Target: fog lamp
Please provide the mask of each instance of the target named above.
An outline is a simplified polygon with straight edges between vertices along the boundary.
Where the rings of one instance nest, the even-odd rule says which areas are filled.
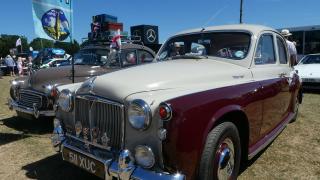
[[[139,165],[144,168],[150,168],[154,166],[155,162],[155,158],[151,148],[147,146],[144,146],[140,145],[135,148],[135,159],[138,165]]]

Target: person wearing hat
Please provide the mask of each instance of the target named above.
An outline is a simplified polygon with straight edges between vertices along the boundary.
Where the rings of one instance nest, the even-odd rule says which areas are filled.
[[[298,63],[297,60],[298,62],[297,56],[297,52],[296,48],[295,43],[288,40],[288,38],[292,35],[288,29],[283,29],[281,32],[281,34],[285,37],[289,53],[291,62],[292,65],[296,65]]]

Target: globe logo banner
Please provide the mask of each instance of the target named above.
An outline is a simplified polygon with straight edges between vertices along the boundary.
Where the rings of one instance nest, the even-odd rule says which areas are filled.
[[[33,12],[33,16],[35,29],[35,33],[38,37],[56,41],[71,41],[72,37],[72,7],[71,0],[32,0],[33,6],[32,5]]]

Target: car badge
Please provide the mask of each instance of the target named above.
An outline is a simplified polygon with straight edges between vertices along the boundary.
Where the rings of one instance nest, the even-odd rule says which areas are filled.
[[[82,131],[82,125],[80,121],[78,121],[75,123],[75,127],[76,137],[79,137]]]
[[[87,142],[89,133],[89,128],[85,127],[84,127],[82,131],[83,133],[83,137]]]
[[[310,76],[314,75],[312,74],[314,73],[310,73]]]
[[[110,139],[107,135],[107,133],[104,133],[102,137],[101,138],[102,145],[107,146],[108,146],[108,145],[110,141]]]
[[[92,136],[94,144],[95,142],[96,144],[98,139],[99,133],[99,129],[95,127],[91,129]]]
[[[156,33],[153,29],[149,29],[149,31],[148,29],[146,34],[147,36],[147,40],[152,43],[155,42],[156,38]]]

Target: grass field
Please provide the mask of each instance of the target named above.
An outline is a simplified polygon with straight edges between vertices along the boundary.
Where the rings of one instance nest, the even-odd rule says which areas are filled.
[[[0,179],[62,179],[96,179],[95,177],[69,164],[62,161],[61,157],[52,150],[50,142],[50,134],[52,130],[52,124],[49,120],[43,121],[19,119],[14,112],[8,110],[6,103],[9,96],[9,83],[10,77],[3,77],[0,81]],[[319,117],[320,113],[320,93],[307,93],[304,97],[303,103],[300,107],[300,110],[297,122],[288,125],[275,141],[255,158],[248,162],[248,166],[244,167],[239,179],[310,179],[320,180],[320,121]]]

